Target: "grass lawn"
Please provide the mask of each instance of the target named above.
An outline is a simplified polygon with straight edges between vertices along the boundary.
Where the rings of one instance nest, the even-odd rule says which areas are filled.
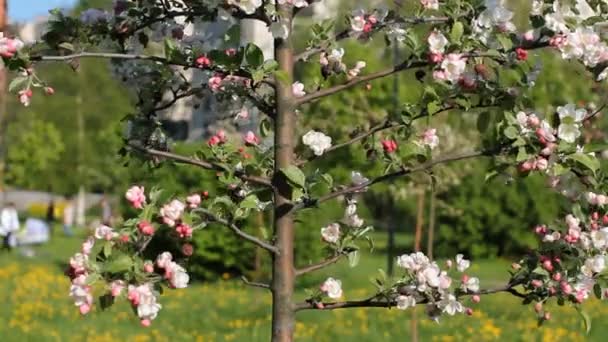
[[[243,286],[239,280],[227,280],[214,283],[197,283],[184,290],[168,290],[160,299],[163,308],[151,328],[142,328],[128,305],[123,302],[103,313],[96,308],[89,316],[81,317],[68,296],[69,280],[62,274],[67,258],[79,248],[81,239],[58,236],[50,245],[36,247],[36,256],[30,259],[21,256],[18,251],[0,254],[0,328],[4,341],[268,341],[270,325],[270,294],[264,290]],[[584,335],[581,321],[573,307],[551,307],[552,321],[537,329],[535,316],[531,307],[523,307],[517,299],[506,295],[484,296],[481,303],[471,306],[476,310],[473,316],[442,317],[439,325],[425,318],[421,306],[417,311],[420,341],[600,341],[608,332],[603,322],[608,316],[608,304],[593,299],[585,305],[594,322],[590,335]],[[360,308],[322,312],[300,312],[295,332],[299,341],[409,341],[412,311]],[[353,269],[345,262],[301,279],[302,283],[315,286],[328,275],[342,280],[346,299],[362,299],[374,293],[369,278],[376,274],[378,268],[386,268],[386,256],[379,252],[372,255],[362,255],[360,265]],[[474,262],[469,274],[479,276],[483,287],[490,287],[504,282],[508,277],[507,270],[510,262],[505,260],[483,260]],[[398,237],[398,245],[406,245],[405,237]],[[384,250],[381,236],[378,251]],[[304,298],[303,290],[299,289],[298,297]]]

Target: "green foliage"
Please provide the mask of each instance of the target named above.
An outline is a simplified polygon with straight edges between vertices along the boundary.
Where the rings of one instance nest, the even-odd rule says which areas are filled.
[[[61,138],[61,134],[53,123],[47,122],[37,119],[33,119],[28,122],[23,132],[19,134],[9,134],[8,141],[10,142],[7,155],[7,161],[9,166],[7,172],[7,181],[18,186],[29,188],[35,188],[38,180],[45,179],[47,174],[51,173],[60,161],[60,157],[65,149],[65,145]]]
[[[438,197],[445,202],[447,207],[438,210],[438,226],[436,250],[439,256],[446,256],[463,253],[474,258],[517,255],[524,252],[535,245],[536,240],[533,231],[533,225],[537,223],[548,222],[558,215],[562,197],[547,188],[541,177],[531,176],[523,180],[509,181],[499,178],[486,183],[480,169],[464,179],[461,184],[453,187]]]

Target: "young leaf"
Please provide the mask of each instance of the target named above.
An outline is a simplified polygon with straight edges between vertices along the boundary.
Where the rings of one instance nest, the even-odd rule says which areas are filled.
[[[281,169],[281,171],[293,185],[295,185],[301,188],[305,187],[306,178],[304,174],[298,167],[291,165],[291,166],[284,168]]]

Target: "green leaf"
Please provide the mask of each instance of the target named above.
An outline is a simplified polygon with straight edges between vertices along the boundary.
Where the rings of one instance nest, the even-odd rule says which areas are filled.
[[[601,300],[602,298],[602,290],[600,284],[596,283],[593,288],[594,296],[595,294],[596,298]]]
[[[597,158],[594,157],[590,155],[582,153],[575,153],[568,158],[571,159],[581,164],[586,167],[590,170],[595,173],[600,167],[600,163]]]
[[[248,66],[253,69],[258,69],[264,62],[264,57],[263,52],[257,45],[250,43],[245,47],[245,61]]]
[[[127,271],[133,264],[133,260],[128,256],[123,254],[107,263],[105,266],[105,271],[112,273],[117,273]]]
[[[105,257],[107,258],[111,256],[112,250],[112,242],[110,241],[106,241],[103,247],[103,252]]]
[[[333,183],[334,183],[333,177],[329,174],[327,173],[325,173],[321,175],[321,177],[325,183],[326,183],[329,188],[333,187]]]
[[[513,126],[508,126],[504,131],[504,135],[508,138],[513,140],[517,138],[519,135],[519,133],[517,129]]]
[[[502,35],[498,35],[497,37],[499,42],[504,50],[509,50],[513,47],[513,43],[509,36]]]
[[[20,76],[15,78],[14,78],[9,85],[9,92],[13,92],[17,89],[21,88],[28,82],[29,78],[30,77]]]
[[[451,39],[453,43],[459,42],[464,32],[464,27],[462,23],[460,22],[455,22],[452,28],[450,36]]]
[[[265,117],[260,123],[260,133],[262,137],[268,137],[272,131],[272,124],[269,118]]]
[[[521,146],[523,147],[519,147],[517,156],[516,157],[516,161],[518,162],[522,162],[528,159],[529,157],[529,156],[525,148],[525,147]]]
[[[278,70],[274,72],[275,78],[276,76],[277,81],[283,84],[291,84],[291,78],[285,71],[281,70]]]
[[[252,195],[247,196],[244,200],[240,202],[239,207],[245,209],[258,209],[258,206],[259,200],[257,196],[252,194]]]
[[[293,165],[292,165],[285,168],[282,168],[281,171],[293,185],[295,185],[301,188],[305,187],[306,178],[303,172],[297,167]]]
[[[583,322],[585,329],[586,334],[589,334],[592,324],[591,318],[582,308],[578,307],[575,308],[583,320]]]

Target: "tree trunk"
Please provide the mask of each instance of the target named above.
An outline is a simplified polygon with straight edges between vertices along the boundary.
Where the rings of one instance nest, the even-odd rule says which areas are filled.
[[[273,181],[275,187],[274,196],[274,235],[279,253],[273,255],[272,283],[271,287],[273,300],[272,311],[272,342],[292,342],[295,326],[295,314],[293,298],[295,278],[294,265],[294,221],[293,214],[289,213],[291,206],[291,188],[280,170],[293,164],[295,124],[296,123],[294,111],[291,83],[287,84],[276,77],[276,100],[277,108],[275,120],[275,175]],[[290,81],[293,77],[293,52],[288,40],[276,39],[275,44],[275,56],[279,64],[279,68]],[[291,23],[292,17],[291,6],[279,6],[279,12],[287,27],[292,27]]]

